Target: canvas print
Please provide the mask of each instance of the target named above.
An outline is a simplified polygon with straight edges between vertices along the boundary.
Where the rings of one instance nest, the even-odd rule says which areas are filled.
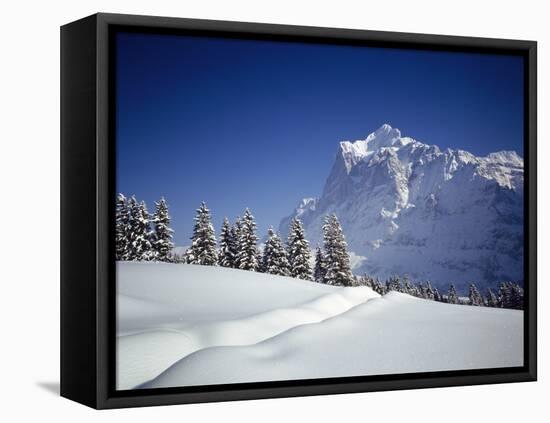
[[[116,165],[116,320],[116,390],[127,390],[514,367],[523,366],[524,214],[524,64],[521,56],[390,48],[206,36],[119,32],[115,39]]]

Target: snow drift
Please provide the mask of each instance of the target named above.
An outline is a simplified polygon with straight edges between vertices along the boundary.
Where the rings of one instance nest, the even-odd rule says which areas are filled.
[[[330,377],[511,366],[519,366],[523,363],[522,311],[441,304],[394,293],[381,297],[368,288],[339,288],[290,278],[216,267],[179,264],[121,262],[117,264],[117,389],[128,389]]]
[[[181,358],[198,350],[213,346],[226,345],[246,345],[256,343],[302,324],[318,322],[347,310],[354,306],[378,295],[366,287],[357,289],[332,287],[285,277],[280,277],[245,271],[207,266],[161,264],[157,263],[119,263],[117,267],[118,293],[118,340],[117,344],[118,366],[118,388],[127,389],[153,377]]]

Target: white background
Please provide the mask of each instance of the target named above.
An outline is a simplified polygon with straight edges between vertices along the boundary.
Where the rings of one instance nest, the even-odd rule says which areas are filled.
[[[496,421],[548,421],[548,368],[544,355],[548,350],[548,338],[542,331],[547,329],[549,301],[546,284],[549,274],[549,201],[545,183],[550,183],[548,134],[550,64],[548,18],[543,1],[409,1],[285,1],[281,0],[257,1],[234,0],[226,1],[137,1],[20,1],[4,2],[2,7],[0,85],[1,116],[0,125],[0,176],[2,204],[0,215],[3,226],[0,238],[1,259],[0,276],[0,391],[0,420],[7,422],[40,420],[84,422],[100,419],[106,421],[154,421],[158,422],[231,421],[387,421],[400,420],[429,422]],[[57,396],[59,365],[59,26],[98,11],[259,22],[537,40],[539,44],[539,261],[539,383],[530,383],[362,394],[134,409],[97,412]]]

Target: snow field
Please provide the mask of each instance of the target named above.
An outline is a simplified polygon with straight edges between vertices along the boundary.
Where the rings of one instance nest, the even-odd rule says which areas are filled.
[[[160,300],[163,294],[162,290],[156,292],[156,302],[148,302],[123,294],[119,294],[119,309],[127,319],[143,321],[143,315],[147,315],[156,322],[157,328],[153,328],[154,324],[143,331],[133,331],[120,335],[117,340],[118,371],[117,382],[118,389],[130,389],[141,383],[151,379],[180,359],[196,351],[213,346],[244,345],[254,344],[281,333],[296,326],[318,322],[344,312],[357,305],[380,296],[368,288],[339,288],[333,287],[326,293],[325,286],[309,282],[292,279],[228,269],[211,268],[203,266],[161,264],[157,263],[119,263],[119,272],[125,274],[128,268],[133,275],[135,269],[164,268],[183,270],[183,274],[220,273],[246,277],[252,274],[259,283],[267,283],[274,278],[281,286],[282,291],[299,288],[316,297],[296,306],[278,308],[240,318],[226,320],[197,322],[190,326],[189,322],[177,317],[179,311],[171,300],[166,309]],[[224,298],[235,307],[242,307],[237,303],[241,300],[234,297],[234,293],[221,292]],[[264,307],[281,306],[282,298],[275,296],[265,300]],[[190,291],[189,296],[201,296],[199,291]],[[135,284],[128,289],[142,289],[142,285]],[[246,310],[246,303],[242,309]],[[289,303],[293,300],[288,298]]]
[[[340,288],[289,278],[216,267],[176,264],[146,263],[117,263],[119,301],[118,318],[117,385],[119,389],[148,388],[333,377],[520,366],[523,362],[523,315],[522,311],[445,304],[420,299],[394,292],[381,297],[366,287]]]

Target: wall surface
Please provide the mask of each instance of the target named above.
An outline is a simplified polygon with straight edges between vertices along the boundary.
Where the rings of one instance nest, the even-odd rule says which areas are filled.
[[[135,0],[114,1],[99,0],[36,2],[22,0],[4,3],[0,39],[2,55],[0,100],[2,108],[0,170],[2,201],[0,216],[2,221],[0,331],[2,338],[0,369],[3,404],[0,411],[3,421],[53,420],[86,422],[98,419],[117,422],[134,421],[263,421],[420,421],[424,422],[499,421],[505,422],[540,421],[547,415],[548,367],[544,356],[548,349],[548,338],[543,331],[548,328],[550,302],[546,282],[550,275],[549,254],[550,225],[545,217],[550,214],[550,202],[547,190],[539,189],[539,382],[533,383],[391,392],[165,407],[97,412],[58,397],[59,381],[59,217],[59,26],[98,11],[335,27],[538,40],[539,47],[539,187],[550,184],[550,167],[544,164],[550,157],[550,126],[545,118],[549,115],[550,35],[543,1],[485,2],[465,0],[458,2],[424,1],[386,1],[374,2],[341,0],[337,2],[284,0],[255,1],[235,0],[230,1],[198,0],[179,2],[164,0],[151,1]]]

